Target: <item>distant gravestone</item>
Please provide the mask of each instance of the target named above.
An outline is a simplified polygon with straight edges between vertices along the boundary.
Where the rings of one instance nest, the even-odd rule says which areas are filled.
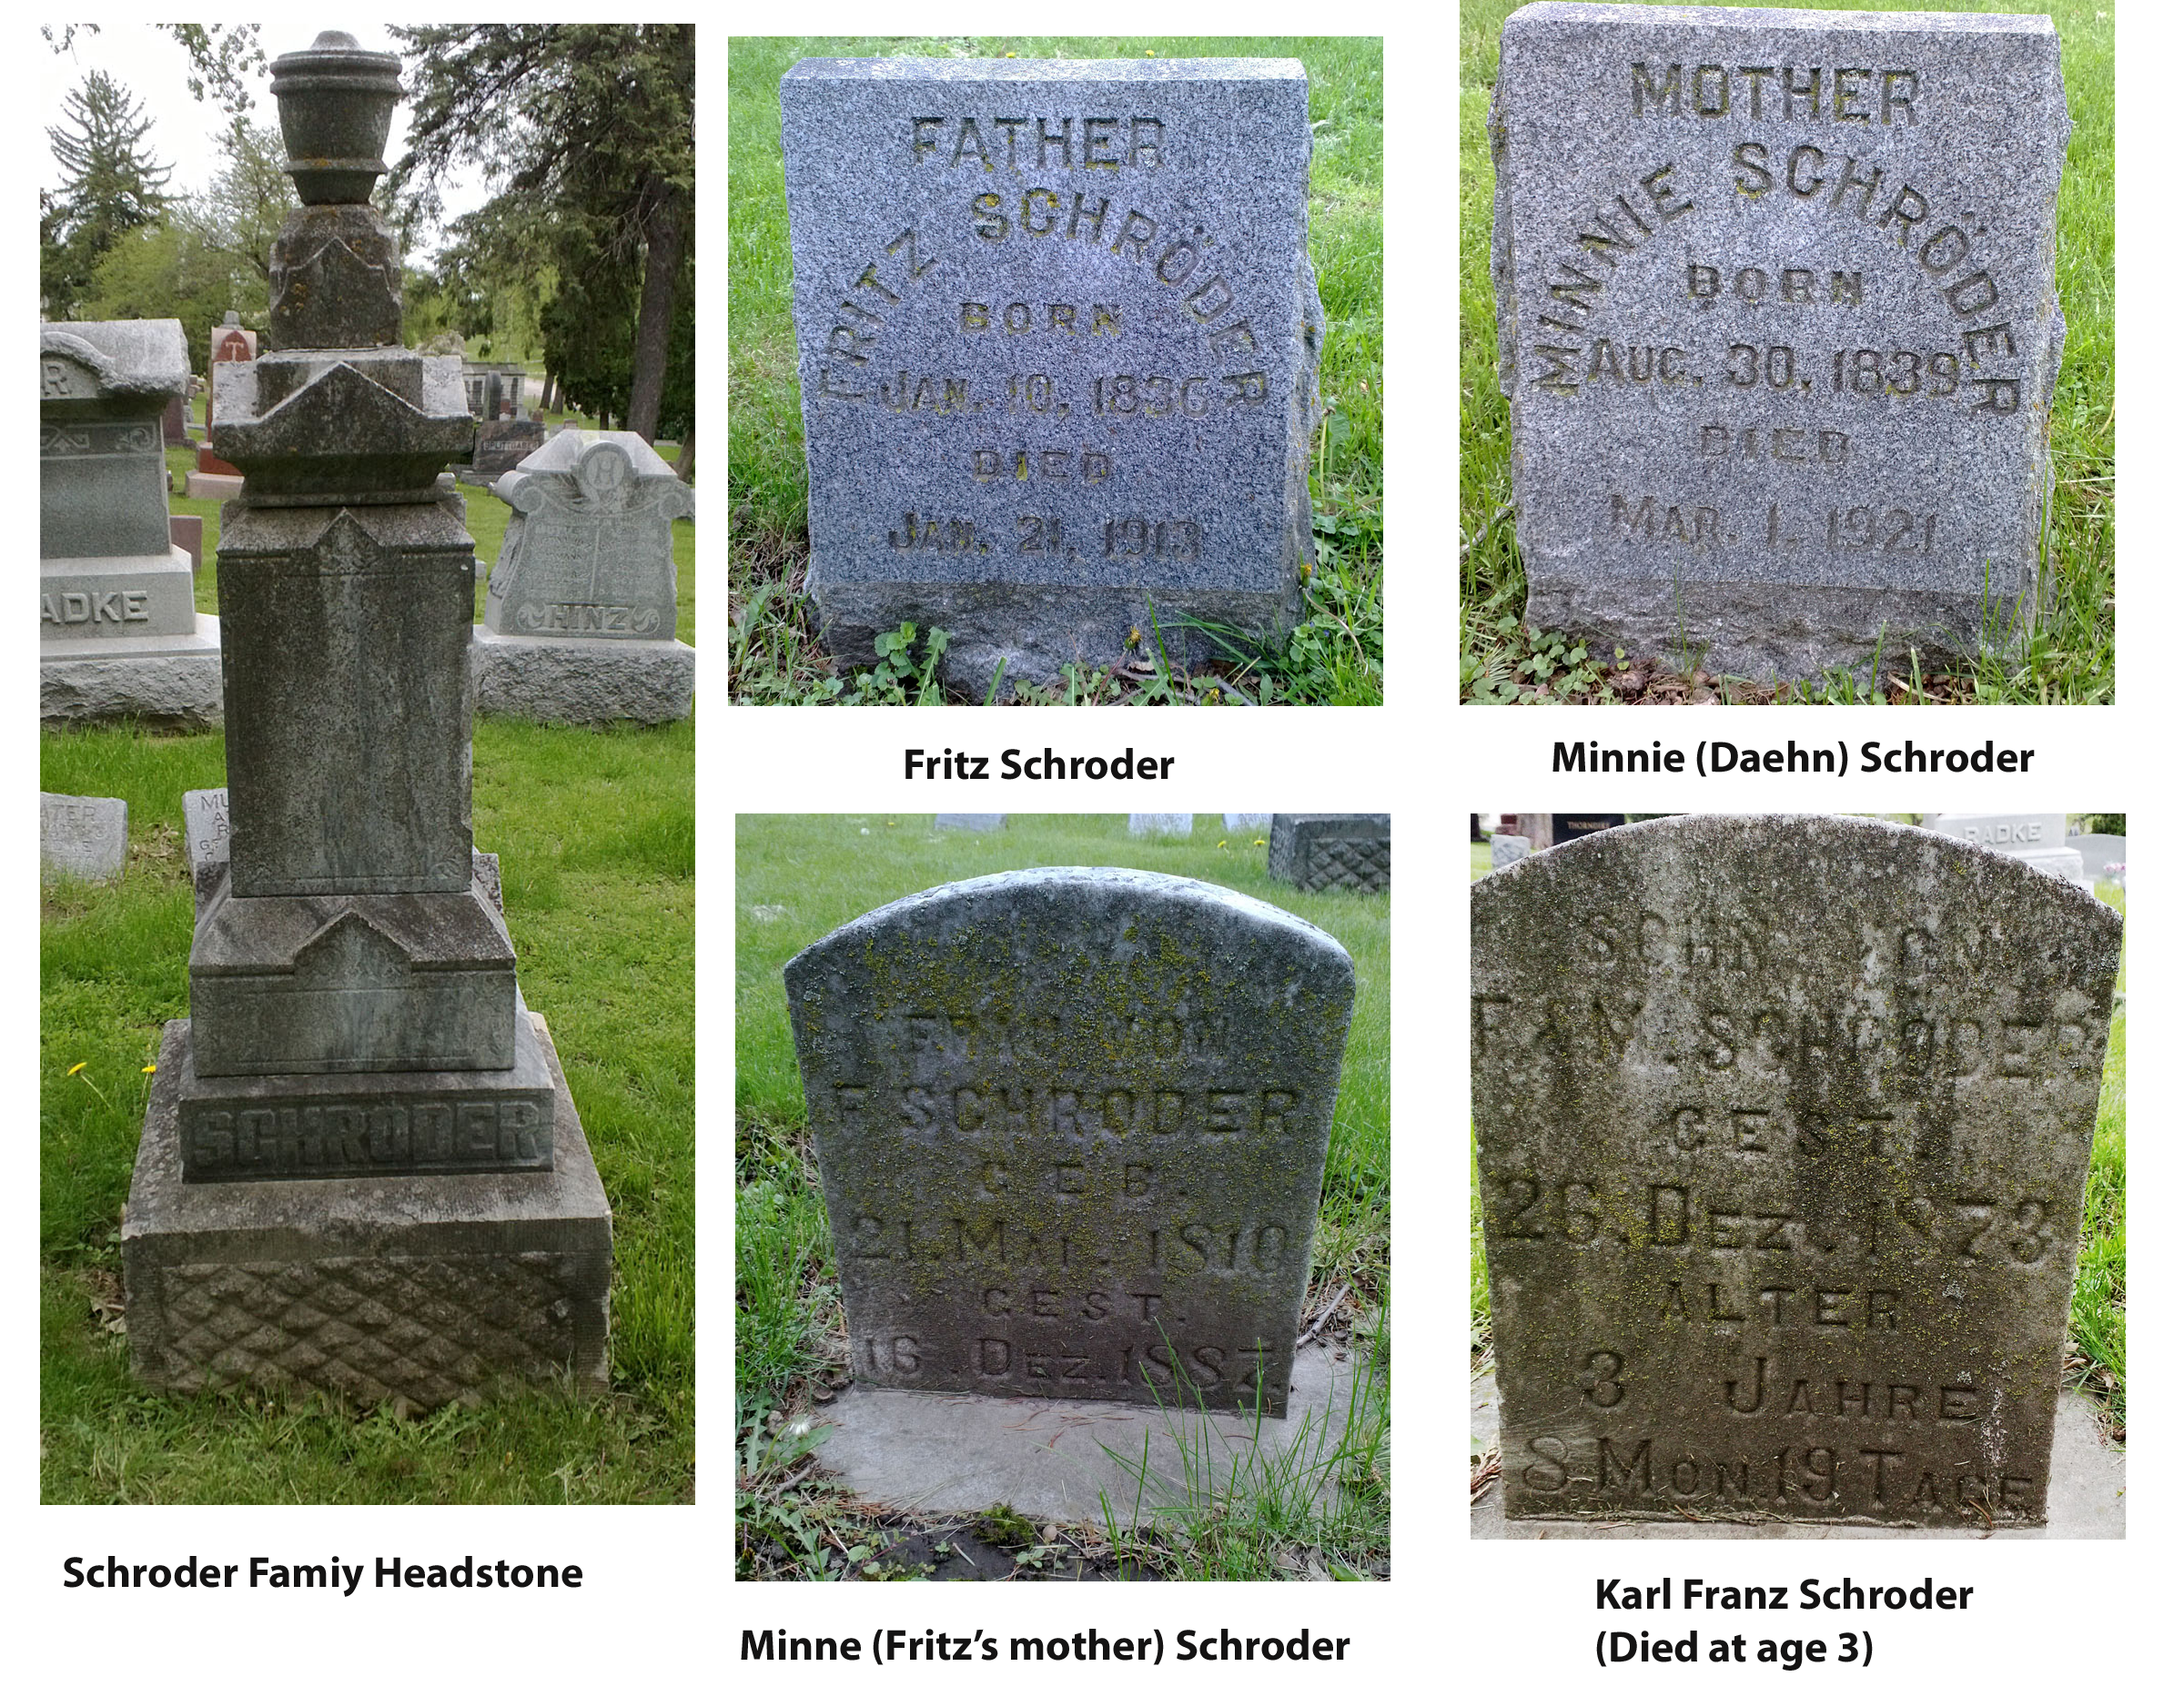
[[[42,870],[100,883],[118,875],[126,861],[127,802],[116,798],[85,797],[40,793],[40,855]]]
[[[1188,837],[1192,833],[1194,813],[1132,813],[1128,815],[1127,831],[1132,837]]]
[[[468,479],[473,483],[488,484],[512,470],[544,445],[548,436],[542,424],[531,419],[501,419],[480,422]]]
[[[1556,845],[1610,828],[1621,826],[1625,821],[1623,813],[1551,813],[1552,844]]]
[[[1244,831],[1264,830],[1270,826],[1272,818],[1271,813],[1223,813],[1224,829],[1230,833]]]
[[[239,314],[232,309],[210,334],[207,413],[208,433],[217,408],[217,368],[223,363],[248,362],[257,359],[258,333],[240,325]],[[235,465],[217,456],[208,444],[198,448],[194,473],[186,480],[187,497],[223,500],[239,494],[241,472]]]
[[[2007,643],[2038,610],[2048,411],[2064,336],[2055,282],[2056,207],[2068,121],[2055,26],[2048,17],[1535,3],[1507,19],[1490,130],[1496,175],[1493,248],[1502,389],[1511,400],[1517,523],[1532,624],[1744,677],[1796,678],[1902,656]]]
[[[1532,852],[1531,842],[1522,836],[1507,835],[1496,833],[1491,837],[1491,869],[1497,871],[1525,857]]]
[[[1274,814],[1269,833],[1269,875],[1308,891],[1338,888],[1376,894],[1389,889],[1391,877],[1390,815],[1380,814]]]
[[[1099,1403],[1173,1401],[1218,1413],[1255,1404],[1283,1416],[1352,994],[1350,958],[1335,940],[1289,914],[1218,886],[1142,872],[1063,868],[986,876],[915,894],[850,923],[790,961],[785,983],[859,1381],[880,1386]]]
[[[983,697],[1004,659],[1006,679],[1051,682],[1071,662],[1111,663],[1175,618],[1286,632],[1299,611],[1299,571],[1313,556],[1308,477],[1323,317],[1305,243],[1309,144],[1304,69],[1294,60],[813,59],[799,62],[780,86],[813,540],[807,585],[832,645],[871,656],[872,635],[912,621],[952,635],[945,662],[951,680]],[[1198,657],[1208,642],[1175,626],[1162,629],[1169,655]]]
[[[2023,867],[1910,827],[1865,818],[1680,816],[1615,829],[1521,862],[1471,887],[1474,1121],[1501,1398],[1503,1503],[1512,1517],[1694,1516],[1934,1528],[2043,1522],[2065,1327],[2121,934],[2115,913]]]
[[[2066,845],[2080,856],[2088,880],[2109,881],[2121,884],[2125,882],[2126,836],[2096,833],[2068,838]]]
[[[695,651],[675,639],[677,604],[672,522],[693,512],[692,490],[634,433],[572,431],[557,434],[494,483],[493,491],[513,510],[490,578],[471,659],[480,709],[549,722],[663,723],[689,716],[695,670]]]
[[[996,832],[1006,827],[1006,815],[1002,813],[937,813],[935,819],[935,829],[968,832]]]
[[[2067,813],[1926,814],[1923,819],[1925,828],[2016,859],[2063,880],[2091,888],[2083,855],[2067,844]]]
[[[170,537],[162,422],[167,405],[186,393],[189,381],[186,339],[178,320],[46,323],[40,328],[41,717],[49,723],[73,723],[128,716],[168,728],[202,729],[217,722],[221,703],[218,621],[197,613],[191,559]]]

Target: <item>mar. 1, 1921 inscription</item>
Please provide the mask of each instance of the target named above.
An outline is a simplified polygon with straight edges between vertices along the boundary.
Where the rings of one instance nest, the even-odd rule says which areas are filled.
[[[1510,865],[1472,888],[1473,1114],[1501,1397],[1505,1510],[1528,1517],[1684,1516],[1938,1528],[2044,1522],[2064,1331],[2122,925],[2114,912],[2027,866],[1901,824],[1827,817],[1682,817],[1605,830]]]
[[[1060,868],[978,877],[911,896],[851,922],[791,960],[784,976],[859,1381],[881,1386],[987,1394],[1286,1412],[1292,1355],[1352,997],[1352,963],[1339,943],[1301,920],[1242,894],[1200,883],[1137,871]]]
[[[2041,520],[2050,485],[2044,433],[2064,330],[2055,287],[2055,217],[2068,120],[2054,25],[2046,17],[1534,4],[1506,23],[1491,125],[1501,383],[1512,404],[1515,497],[1532,623],[1757,680],[1806,676],[1917,649],[1958,653],[2007,641],[2038,609]]]

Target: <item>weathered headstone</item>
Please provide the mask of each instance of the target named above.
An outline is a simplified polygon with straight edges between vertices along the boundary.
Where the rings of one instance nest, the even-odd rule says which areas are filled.
[[[246,491],[223,515],[228,802],[185,802],[199,915],[190,957],[190,1018],[167,1026],[122,1230],[132,1366],[140,1380],[174,1390],[292,1383],[419,1408],[479,1395],[499,1381],[598,1387],[605,1380],[610,1217],[602,1189],[543,1024],[520,997],[510,936],[471,848],[469,665],[471,543],[440,469],[470,441],[455,361],[399,348],[400,254],[368,198],[399,89],[399,60],[329,31],[272,67],[289,167],[305,205],[286,220],[272,249],[272,338],[256,360],[218,363],[214,446],[245,472]]]
[[[1224,829],[1230,833],[1267,829],[1271,825],[1272,813],[1223,813]]]
[[[41,698],[43,721],[60,724],[126,716],[168,727],[204,728],[217,722],[220,710],[219,621],[196,612],[191,558],[170,539],[161,419],[169,401],[182,396],[188,384],[187,344],[178,320],[47,323],[41,327]]]
[[[2082,854],[2067,844],[2067,813],[1929,813],[1923,816],[1924,828],[2012,858],[2089,890],[2090,883]]]
[[[936,830],[972,832],[995,832],[1006,828],[1006,815],[1002,813],[935,813],[935,823]]]
[[[1552,845],[1559,845],[1582,836],[1622,825],[1625,821],[1623,813],[1554,813],[1551,815]]]
[[[471,653],[479,709],[545,722],[662,723],[689,716],[695,670],[695,651],[675,638],[677,604],[672,522],[694,511],[692,491],[642,439],[634,433],[569,431],[557,434],[494,483],[493,492],[512,507]]]
[[[1168,813],[1128,813],[1127,833],[1134,837],[1170,837],[1188,838],[1192,833],[1194,814]]]
[[[1322,318],[1306,243],[1307,83],[1295,60],[805,59],[783,78],[781,100],[813,540],[807,584],[836,649],[870,656],[873,633],[910,621],[949,631],[948,677],[982,698],[1003,659],[1007,680],[1051,681],[1070,662],[1110,663],[1161,630],[1169,656],[1200,657],[1208,642],[1175,617],[1279,633],[1296,621],[1300,570],[1313,559],[1308,480]]]
[[[1253,1405],[1282,1416],[1352,995],[1352,965],[1339,943],[1300,920],[1244,895],[1194,881],[1134,871],[1058,868],[976,878],[904,899],[844,925],[790,961],[784,978],[859,1380],[882,1386],[1109,1402]]]
[[[1532,853],[1532,843],[1524,837],[1495,833],[1491,839],[1491,870],[1498,871]]]
[[[1923,653],[2008,644],[2038,609],[2042,515],[2050,490],[2045,427],[2064,334],[2055,280],[2056,208],[2068,121],[2054,24],[2044,16],[1535,3],[1506,21],[1490,132],[1496,172],[1493,249],[1502,390],[1511,398],[1517,522],[1532,624],[1746,678],[1794,678]]]
[[[1868,818],[1683,816],[1616,828],[1522,862],[1472,886],[1473,1115],[1502,1415],[1503,1500],[1511,1516],[1695,1515],[1937,1528],[2041,1522],[2081,1204],[2106,1049],[2122,922],[2106,907],[2030,870],[1919,830]]]
[[[42,792],[40,795],[40,855],[42,871],[101,883],[119,874],[126,860],[127,802],[117,798],[73,796]]]
[[[1309,892],[1338,887],[1368,894],[1387,891],[1391,880],[1391,833],[1390,814],[1273,814],[1269,841],[1269,875]]]

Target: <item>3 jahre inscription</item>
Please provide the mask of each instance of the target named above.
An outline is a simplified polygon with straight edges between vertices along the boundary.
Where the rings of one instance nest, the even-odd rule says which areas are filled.
[[[1651,1514],[1943,1528],[2043,1522],[2064,1328],[2120,935],[2118,917],[2071,885],[1929,833],[1866,819],[1685,817],[1605,831],[1505,868],[1472,889],[1474,1120],[1502,1409],[1504,1505],[1512,1516]]]
[[[1593,634],[1639,656],[1703,653],[1707,669],[1764,680],[1872,661],[1876,648],[1965,651],[2005,641],[2037,611],[2040,522],[2048,488],[2044,427],[2063,334],[2054,280],[2055,208],[2068,122],[2054,27],[2047,18],[1543,4],[1523,6],[1506,24],[1491,131],[1496,175],[1494,246],[1502,388],[1511,399],[1518,526],[1532,625]]]
[[[1000,874],[942,887],[868,914],[803,952],[785,969],[791,1013],[842,1281],[857,1379],[880,1386],[1090,1400],[1286,1410],[1290,1365],[1351,998],[1352,965],[1339,944],[1298,918],[1213,885],[1138,872],[1065,869]]]

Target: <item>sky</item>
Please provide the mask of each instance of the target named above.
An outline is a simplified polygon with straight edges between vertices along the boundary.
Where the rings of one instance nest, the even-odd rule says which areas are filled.
[[[144,142],[156,160],[175,168],[167,187],[169,194],[196,194],[207,187],[221,164],[218,142],[228,123],[227,114],[209,96],[200,103],[188,91],[189,56],[171,36],[144,22],[109,22],[96,34],[79,28],[68,53],[55,53],[43,40],[33,37],[34,51],[42,56],[39,184],[45,189],[56,188],[60,174],[44,130],[65,121],[64,100],[91,69],[100,67],[126,86],[154,124]],[[474,171],[464,170],[443,180],[440,188],[448,220],[487,200],[489,189]],[[259,35],[268,59],[308,45],[315,30],[276,23],[266,25]],[[277,126],[278,115],[264,74],[253,81],[254,105],[248,116],[254,125]],[[390,164],[403,154],[410,110],[406,101],[396,109],[385,157]],[[358,24],[349,27],[364,48],[380,52],[397,51],[382,26]]]

